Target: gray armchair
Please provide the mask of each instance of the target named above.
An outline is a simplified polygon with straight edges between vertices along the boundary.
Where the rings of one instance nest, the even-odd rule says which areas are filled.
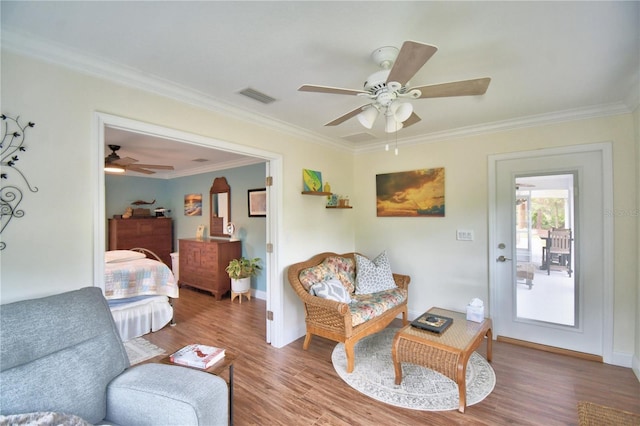
[[[53,296],[1,305],[0,311],[0,424],[3,416],[9,423],[28,413],[52,413],[79,417],[89,423],[129,425],[226,425],[228,421],[228,386],[222,378],[200,371],[178,366],[158,364],[144,364],[130,368],[129,361],[105,299],[99,288],[90,287]]]

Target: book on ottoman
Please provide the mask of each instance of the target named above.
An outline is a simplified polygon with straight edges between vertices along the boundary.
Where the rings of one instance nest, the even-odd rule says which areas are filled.
[[[442,333],[452,324],[453,320],[452,318],[442,316],[426,312],[413,321],[412,320],[411,326],[437,333]]]
[[[225,353],[225,349],[199,344],[190,344],[170,355],[170,361],[176,364],[205,369],[216,363],[224,357]]]

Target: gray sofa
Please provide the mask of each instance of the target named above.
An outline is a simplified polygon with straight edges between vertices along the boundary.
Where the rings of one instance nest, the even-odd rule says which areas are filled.
[[[66,418],[60,424],[82,424],[82,420],[94,424],[139,425],[220,425],[228,423],[228,386],[222,378],[200,371],[178,366],[148,363],[130,368],[129,361],[105,299],[99,288],[90,287],[57,295],[7,304],[0,306],[0,424],[19,424],[29,417],[56,416]]]

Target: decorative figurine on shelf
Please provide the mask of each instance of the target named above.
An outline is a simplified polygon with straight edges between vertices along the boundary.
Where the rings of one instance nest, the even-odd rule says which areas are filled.
[[[124,214],[121,216],[125,219],[126,219],[130,218],[133,214],[133,209],[131,207],[127,207]]]
[[[338,197],[340,197],[336,194],[331,194],[333,195],[327,196],[327,206],[333,207],[338,205]]]
[[[327,181],[324,186],[324,192],[331,192],[331,187],[329,183]]]

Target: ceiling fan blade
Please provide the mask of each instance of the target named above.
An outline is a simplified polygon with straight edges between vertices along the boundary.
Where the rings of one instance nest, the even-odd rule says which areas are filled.
[[[394,81],[400,83],[403,87],[437,51],[437,47],[412,41],[405,41],[402,46],[387,79],[387,83]]]
[[[414,124],[422,120],[421,119],[414,111],[409,117],[408,119],[403,122],[403,127],[405,128]]]
[[[173,166],[163,165],[143,164],[135,164],[135,167],[149,168],[154,169],[171,170],[175,170]]]
[[[462,96],[483,95],[486,91],[491,80],[488,76],[485,78],[481,78],[469,80],[430,85],[412,88],[410,90],[418,89],[422,92],[420,98],[450,97],[457,96]]]
[[[339,88],[327,86],[309,85],[303,85],[297,90],[307,92],[312,92],[334,94],[349,95],[368,94],[368,92],[362,90],[350,89]]]
[[[128,157],[123,157],[125,158],[120,158],[111,162],[111,164],[114,164],[122,166],[127,166],[131,164],[136,163],[138,160]]]
[[[155,172],[153,171],[142,168],[137,165],[132,165],[125,168],[127,171],[140,172],[138,173],[149,174],[155,174]]]
[[[361,112],[362,112],[363,108],[371,104],[365,104],[337,118],[330,122],[325,124],[325,126],[334,126],[340,124],[357,115]]]

